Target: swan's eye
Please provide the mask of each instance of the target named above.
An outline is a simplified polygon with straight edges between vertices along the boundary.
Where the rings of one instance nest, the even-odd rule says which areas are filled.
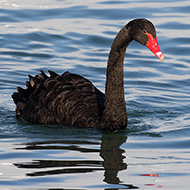
[[[145,30],[142,31],[144,32],[142,33],[147,34],[147,31]]]

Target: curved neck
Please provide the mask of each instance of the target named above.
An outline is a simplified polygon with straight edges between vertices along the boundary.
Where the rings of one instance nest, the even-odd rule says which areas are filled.
[[[100,127],[104,129],[121,129],[126,127],[127,123],[127,116],[125,100],[124,93],[124,81],[123,66],[126,49],[129,44],[131,41],[130,34],[129,36],[129,31],[127,31],[126,27],[123,27],[117,35],[112,45],[107,65],[106,85],[105,94],[105,109],[102,116],[101,120]]]

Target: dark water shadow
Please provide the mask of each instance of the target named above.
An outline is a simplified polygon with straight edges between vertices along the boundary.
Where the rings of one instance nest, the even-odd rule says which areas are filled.
[[[135,189],[139,188],[130,184],[123,184],[119,178],[118,173],[123,170],[127,170],[127,165],[124,161],[125,156],[121,155],[125,152],[120,146],[127,141],[126,134],[119,133],[121,134],[103,134],[99,141],[91,139],[83,140],[79,139],[59,140],[53,140],[45,141],[33,142],[22,144],[23,148],[17,148],[17,150],[37,150],[44,151],[42,150],[76,151],[80,153],[96,153],[100,156],[100,160],[93,160],[83,159],[85,160],[77,159],[73,160],[66,159],[62,160],[44,159],[43,160],[39,159],[33,160],[30,162],[14,163],[15,166],[19,168],[30,169],[30,172],[34,168],[35,172],[26,173],[26,176],[35,177],[47,176],[54,175],[73,174],[82,173],[89,173],[99,171],[104,171],[104,177],[103,181],[109,184],[109,187],[104,189]],[[117,184],[120,188],[115,188],[110,187],[111,184]],[[39,169],[41,171],[35,171]]]

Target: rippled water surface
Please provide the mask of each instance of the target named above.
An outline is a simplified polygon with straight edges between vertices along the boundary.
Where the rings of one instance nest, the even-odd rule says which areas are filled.
[[[37,190],[54,189],[146,189],[189,190],[190,164],[190,55],[190,0],[162,0],[158,1],[128,0],[113,1],[109,0],[93,0],[89,1],[65,0],[28,1],[24,0],[1,0],[0,6],[0,95],[0,190],[23,189]],[[11,96],[17,86],[24,86],[28,74],[34,75],[41,70],[47,71],[52,70],[62,73],[68,70],[86,77],[92,81],[100,90],[104,92],[106,65],[108,55],[112,41],[117,33],[129,20],[142,17],[149,19],[155,24],[160,47],[165,56],[164,62],[160,62],[148,49],[132,41],[127,51],[124,67],[125,77],[125,95],[129,121],[128,127],[124,132],[116,134],[106,134],[93,129],[80,129],[63,126],[48,126],[32,125],[15,118],[14,105]]]

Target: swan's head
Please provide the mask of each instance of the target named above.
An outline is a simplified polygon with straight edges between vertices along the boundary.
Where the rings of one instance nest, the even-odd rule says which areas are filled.
[[[130,21],[126,26],[130,31],[130,33],[133,39],[143,45],[147,47],[162,61],[164,60],[164,56],[161,52],[158,44],[155,27],[154,26],[151,22],[146,19],[137,19]]]

